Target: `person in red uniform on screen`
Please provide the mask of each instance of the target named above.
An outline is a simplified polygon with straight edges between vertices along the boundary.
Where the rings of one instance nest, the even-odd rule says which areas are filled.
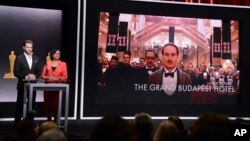
[[[65,83],[68,77],[67,66],[68,65],[64,62],[60,60],[60,50],[54,49],[50,51],[50,58],[51,60],[46,62],[46,63],[44,66],[44,68],[41,77],[47,81],[49,83]],[[56,121],[56,115],[57,115],[59,92],[55,91],[44,91],[44,104],[47,114],[47,118],[49,121],[52,120],[52,116],[54,117],[54,121]]]

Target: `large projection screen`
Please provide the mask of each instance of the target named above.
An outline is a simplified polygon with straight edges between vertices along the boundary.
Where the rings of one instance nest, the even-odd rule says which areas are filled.
[[[164,117],[170,115],[176,115],[184,117],[196,117],[205,112],[217,112],[226,114],[232,117],[245,117],[249,116],[249,111],[247,107],[249,106],[249,96],[247,93],[247,81],[250,76],[246,73],[250,67],[247,63],[248,57],[247,53],[249,50],[247,40],[250,20],[245,14],[250,12],[249,8],[243,7],[229,7],[205,5],[196,5],[177,3],[142,1],[119,1],[111,0],[103,2],[89,0],[83,4],[84,9],[83,18],[82,72],[81,83],[81,106],[80,113],[81,119],[103,116],[108,113],[116,113],[122,116],[128,117],[132,117],[138,112],[147,112],[156,117]],[[161,69],[162,57],[161,50],[164,44],[172,42],[179,46],[180,55],[178,59],[177,68],[182,70],[188,74],[187,68],[188,64],[193,64],[193,68],[207,66],[206,72],[201,74],[202,79],[206,79],[202,83],[201,87],[197,87],[194,79],[192,79],[192,83],[186,86],[181,86],[175,89],[179,93],[188,95],[183,103],[177,100],[172,100],[165,90],[169,88],[163,86],[149,85],[150,76],[146,80],[141,78],[142,72],[140,71],[140,57],[146,59],[145,54],[148,49],[153,50],[156,55],[154,64]],[[118,58],[117,71],[108,71],[110,68],[101,67],[101,63],[105,64],[105,60],[109,62],[114,55]],[[125,68],[122,64],[124,58],[123,53],[126,49],[132,53],[130,63],[133,67],[130,69]],[[109,74],[103,75],[106,70]],[[229,14],[222,12],[227,10]],[[187,75],[192,78],[191,74]]]

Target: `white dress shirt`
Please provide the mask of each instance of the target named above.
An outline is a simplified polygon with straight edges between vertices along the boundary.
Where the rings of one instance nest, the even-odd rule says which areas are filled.
[[[30,70],[32,67],[32,63],[33,59],[32,61],[32,55],[28,55],[27,53],[24,53],[26,59],[28,63]]]
[[[164,88],[164,92],[168,95],[173,95],[175,92],[177,88],[177,73],[176,68],[171,71],[171,72],[164,68],[162,81],[163,81],[162,83]],[[172,72],[174,73],[174,77],[168,76],[169,77],[165,77],[165,73],[170,73]]]

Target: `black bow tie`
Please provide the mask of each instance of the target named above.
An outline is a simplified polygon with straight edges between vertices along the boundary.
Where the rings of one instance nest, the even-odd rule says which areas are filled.
[[[174,73],[172,72],[168,73],[165,73],[165,77],[168,77],[169,76],[173,78],[174,77]]]

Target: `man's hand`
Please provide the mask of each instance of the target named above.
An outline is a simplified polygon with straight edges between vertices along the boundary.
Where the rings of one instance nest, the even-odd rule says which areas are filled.
[[[31,81],[36,79],[36,76],[33,74],[28,74],[25,79],[29,81]]]

